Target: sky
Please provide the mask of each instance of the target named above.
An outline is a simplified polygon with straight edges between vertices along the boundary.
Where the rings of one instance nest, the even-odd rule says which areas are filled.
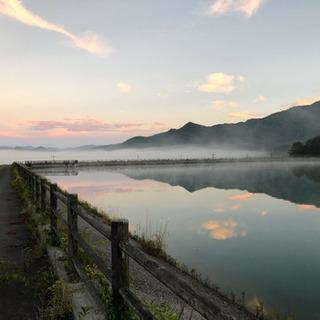
[[[320,100],[320,31],[319,22],[320,0],[147,0],[57,0],[53,1],[33,0],[0,0],[0,146],[27,146],[67,147],[91,144],[105,145],[122,142],[134,136],[148,136],[175,128],[180,128],[189,121],[208,126],[223,123],[235,123],[252,118],[260,118],[296,105],[305,105]]]

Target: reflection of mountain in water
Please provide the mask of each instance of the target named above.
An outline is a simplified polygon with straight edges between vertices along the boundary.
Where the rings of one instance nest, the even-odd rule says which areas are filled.
[[[278,163],[229,163],[204,166],[166,167],[154,167],[134,169],[128,168],[122,172],[133,179],[150,179],[167,183],[173,186],[180,186],[191,192],[208,187],[213,187],[219,189],[234,189],[245,190],[252,193],[264,193],[276,198],[287,200],[299,204],[311,204],[320,207],[320,164],[312,163],[301,163],[282,162]]]

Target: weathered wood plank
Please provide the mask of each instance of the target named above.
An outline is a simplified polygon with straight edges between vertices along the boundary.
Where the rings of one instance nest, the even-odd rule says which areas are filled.
[[[121,288],[119,291],[123,298],[126,304],[133,309],[133,311],[137,314],[140,319],[147,320],[152,320],[156,319],[148,308],[146,308],[142,302],[128,289],[126,288]]]
[[[61,192],[57,191],[55,194],[57,198],[58,199],[63,203],[66,205],[68,204],[68,198],[67,196],[62,194]]]
[[[92,282],[88,277],[83,267],[79,261],[76,257],[73,257],[72,262],[74,265],[81,279],[84,283],[88,289],[92,297],[99,307],[103,310],[104,308],[104,306],[102,302],[98,291]]]
[[[89,256],[97,265],[101,271],[108,279],[111,283],[112,276],[112,273],[111,268],[108,267],[106,263],[90,246],[77,231],[73,231],[72,234],[79,244],[85,251]]]
[[[153,275],[172,291],[189,304],[193,308],[201,314],[207,319],[221,320],[222,319],[229,319],[228,317],[224,316],[219,308],[214,305],[204,296],[194,290],[189,284],[173,275],[170,271],[163,267],[159,265],[156,261],[152,260],[144,253],[139,249],[135,247],[131,244],[124,241],[119,244],[120,248]]]
[[[93,217],[87,213],[84,209],[79,206],[77,206],[72,208],[77,214],[92,226],[104,236],[108,239],[110,240],[111,238],[111,227],[107,225],[100,221],[100,219]]]
[[[46,186],[45,179],[41,178],[40,180],[41,186],[40,185],[41,191],[40,189],[41,195],[41,200],[40,209],[43,213],[46,209],[46,191],[45,184]]]
[[[73,236],[72,232],[78,230],[77,215],[72,209],[72,205],[73,206],[77,203],[78,199],[77,195],[75,194],[70,194],[68,197],[67,211],[68,223],[68,255],[71,262],[74,257],[78,257],[78,243],[74,237]],[[73,264],[71,264],[71,270],[74,274],[76,271]]]
[[[53,235],[54,233],[54,228],[57,228],[57,217],[55,213],[55,212],[57,209],[57,199],[56,194],[57,188],[57,184],[51,184],[50,187],[50,213],[51,211],[50,217],[51,231]]]
[[[119,291],[122,288],[129,288],[129,258],[122,250],[119,246],[119,242],[129,242],[128,220],[124,219],[119,219],[117,220],[113,220],[111,226],[111,237],[112,259],[112,286],[113,296],[115,304],[119,306],[123,305],[124,301]]]

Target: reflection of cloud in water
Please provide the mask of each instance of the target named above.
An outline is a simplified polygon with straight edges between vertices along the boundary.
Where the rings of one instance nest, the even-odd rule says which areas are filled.
[[[215,206],[213,206],[213,211],[219,213],[221,213],[233,211],[237,211],[240,207],[239,205],[227,206],[224,204],[220,204],[220,203]]]
[[[231,200],[241,200],[252,199],[255,195],[252,193],[246,193],[244,194],[239,194],[233,195],[228,198]]]
[[[224,221],[209,221],[202,224],[202,228],[203,228],[210,231],[210,237],[217,240],[223,240],[234,237],[243,237],[247,235],[246,231],[239,232],[235,229],[238,225],[238,223],[231,219],[230,220]]]
[[[97,198],[103,195],[108,194],[130,193],[146,192],[144,191],[147,191],[141,188],[128,187],[110,186],[86,186],[88,187],[82,186],[84,187],[75,187],[69,188],[69,191],[79,193],[77,194],[83,195],[90,196],[91,199]]]
[[[299,204],[296,205],[299,210],[302,211],[319,211],[320,209],[313,205]]]

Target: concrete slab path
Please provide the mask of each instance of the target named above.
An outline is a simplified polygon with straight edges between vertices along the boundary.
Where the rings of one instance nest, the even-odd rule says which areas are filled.
[[[0,167],[0,264],[0,275],[19,272],[27,278],[32,279],[43,263],[33,257],[27,254],[25,249],[32,241],[31,233],[20,215],[22,209],[22,205],[19,199],[16,191],[12,186],[12,177],[11,166]],[[0,319],[20,320],[35,319],[39,303],[38,299],[34,296],[36,292],[32,285],[26,287],[23,282],[14,280],[10,276],[9,280],[4,282],[0,281]]]

